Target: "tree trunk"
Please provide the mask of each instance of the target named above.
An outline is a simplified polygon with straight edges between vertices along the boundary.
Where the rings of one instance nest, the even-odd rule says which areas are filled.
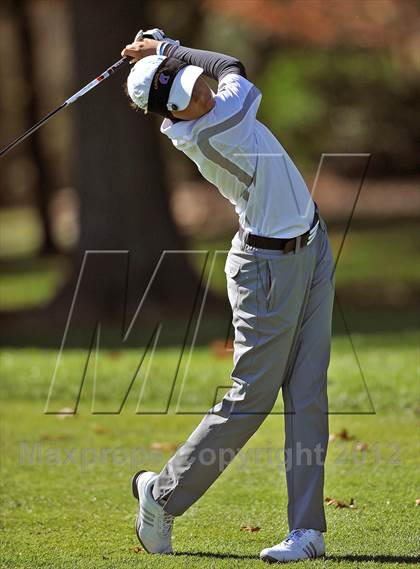
[[[49,203],[54,187],[53,177],[49,162],[44,149],[39,130],[29,138],[27,143],[30,155],[33,160],[37,170],[37,175],[35,185],[35,199],[43,231],[43,242],[40,254],[56,254],[58,250],[54,242],[52,227],[49,211]],[[25,85],[27,86],[26,94],[27,100],[25,110],[25,121],[28,129],[40,119],[40,107],[35,78],[35,62],[32,33],[28,11],[28,4],[26,0],[16,0],[12,3],[18,28],[24,56],[21,61]]]
[[[163,251],[185,248],[170,215],[164,165],[162,161],[159,140],[159,121],[152,116],[144,116],[142,112],[133,112],[122,89],[128,73],[128,68],[110,79],[75,104],[77,125],[76,172],[76,187],[80,195],[81,227],[80,241],[75,260],[76,274],[86,250],[130,250],[130,290],[132,282],[137,293],[144,290]],[[144,21],[148,21],[146,10],[149,2],[128,1],[121,3],[105,0],[100,3],[73,0],[72,4],[74,17],[74,35],[76,50],[77,85],[86,83],[120,57],[121,48],[131,41]],[[158,290],[152,290],[159,303],[172,302],[175,295],[179,304],[189,303],[199,280],[182,254],[177,260],[176,275],[170,267],[162,268],[164,274],[160,274]],[[117,298],[121,293],[121,274],[109,274],[98,289],[97,282],[84,282],[85,291],[83,297],[96,310],[108,310],[117,303]],[[67,287],[67,293],[73,293],[75,284],[75,279]],[[59,301],[68,304],[69,296],[66,292]]]

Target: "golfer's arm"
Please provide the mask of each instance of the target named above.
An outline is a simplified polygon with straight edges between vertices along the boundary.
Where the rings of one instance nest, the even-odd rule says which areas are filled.
[[[182,46],[178,46],[163,42],[159,47],[159,54],[177,58],[191,65],[195,65],[204,69],[204,74],[220,82],[223,77],[229,73],[234,73],[242,76],[246,78],[246,72],[242,63],[236,58],[219,53],[208,51],[189,48]]]

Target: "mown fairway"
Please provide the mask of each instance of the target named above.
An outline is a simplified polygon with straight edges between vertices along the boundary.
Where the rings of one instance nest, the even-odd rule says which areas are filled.
[[[216,567],[258,567],[260,549],[280,539],[286,532],[286,498],[281,449],[283,443],[282,414],[272,415],[211,490],[174,525],[175,557],[151,557],[139,550],[133,528],[136,504],[130,493],[130,476],[139,466],[158,470],[178,443],[184,440],[199,419],[199,415],[135,415],[141,380],[135,384],[121,415],[91,415],[89,385],[76,416],[64,419],[42,413],[56,357],[54,350],[5,349],[2,354],[2,505],[3,515],[2,566],[13,568]],[[356,507],[339,509],[327,505],[328,529],[328,559],[311,562],[314,566],[384,567],[416,562],[420,508],[415,506],[416,494],[418,386],[416,382],[416,333],[354,335],[353,339],[377,414],[358,414],[372,409],[346,335],[335,337],[330,377],[330,399],[332,411],[351,413],[331,415],[331,433],[347,430],[350,440],[337,439],[330,443],[325,496],[349,503],[352,498]],[[199,410],[206,402],[202,391],[226,384],[231,364],[230,359],[217,357],[210,348],[200,347],[191,361],[191,375],[198,383],[185,402],[185,409]],[[117,383],[113,370],[129,373],[139,356],[134,352],[109,352],[101,354],[101,379],[109,388],[101,392],[114,394]],[[144,398],[145,408],[159,404],[159,385],[177,354],[177,349],[159,350],[150,368],[151,383]],[[60,388],[63,400],[67,398],[71,377],[77,376],[85,361],[85,352],[75,350],[66,354],[67,381]],[[98,408],[108,408],[113,402],[105,395],[97,401]],[[253,532],[240,531],[243,525],[261,528]]]

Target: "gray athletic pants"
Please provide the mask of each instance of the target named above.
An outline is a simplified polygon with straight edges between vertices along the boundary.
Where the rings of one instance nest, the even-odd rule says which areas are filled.
[[[164,509],[175,516],[180,515],[203,495],[261,424],[272,408],[281,387],[285,409],[285,460],[288,495],[288,520],[290,529],[309,528],[326,531],[323,501],[324,463],[328,439],[327,369],[329,364],[333,297],[333,260],[324,223],[322,219],[316,237],[310,244],[290,253],[252,248],[242,243],[238,235],[234,238],[225,269],[235,332],[234,353],[233,386],[220,402],[208,412],[185,444],[181,446],[159,474],[154,486],[153,495],[164,505]]]

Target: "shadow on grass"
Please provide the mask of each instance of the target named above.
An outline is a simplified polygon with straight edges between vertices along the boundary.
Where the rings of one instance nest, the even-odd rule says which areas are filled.
[[[420,561],[420,557],[416,556],[402,556],[380,555],[360,555],[345,554],[341,555],[333,555],[322,557],[322,561],[332,561],[337,563],[344,562],[368,562],[390,564],[418,564]],[[259,555],[246,555],[223,553],[217,553],[197,551],[180,551],[173,554],[175,556],[185,556],[216,559],[241,559],[246,560],[259,559]]]
[[[416,556],[409,556],[375,555],[347,555],[336,555],[326,556],[324,560],[338,562],[369,562],[389,564],[418,564],[420,561],[420,557]]]
[[[17,347],[31,347],[59,349],[66,323],[66,315],[58,317],[46,311],[41,314],[33,313],[25,315],[15,312],[5,313],[0,311],[0,346]],[[352,334],[364,334],[391,333],[395,339],[398,332],[409,332],[418,330],[418,312],[410,307],[396,309],[381,308],[366,310],[351,308],[344,304],[341,315],[336,305],[333,318],[333,336],[338,337],[347,335],[349,330]],[[121,321],[108,321],[104,317],[101,329],[101,347],[105,349],[138,347],[147,345],[151,334],[157,323],[156,316],[148,312],[141,321],[141,325],[131,333],[128,341],[123,343],[121,337]],[[229,324],[232,316],[227,305],[218,314],[214,311],[202,320],[199,333],[196,339],[196,345],[206,346],[215,340],[225,339],[229,327],[231,337],[233,332]],[[182,345],[182,336],[185,331],[185,320],[176,315],[166,316],[165,334],[159,336],[159,347],[176,347]],[[80,322],[71,326],[66,342],[66,348],[88,349],[96,323],[86,317],[86,323],[82,326]],[[194,317],[191,326],[190,335],[196,326],[196,318]]]
[[[206,558],[219,559],[240,559],[247,560],[245,559],[253,560],[253,559],[257,560],[260,558],[256,555],[246,555],[223,553],[217,553],[196,551],[187,551],[183,552],[179,551],[172,554],[175,556],[185,556]]]

